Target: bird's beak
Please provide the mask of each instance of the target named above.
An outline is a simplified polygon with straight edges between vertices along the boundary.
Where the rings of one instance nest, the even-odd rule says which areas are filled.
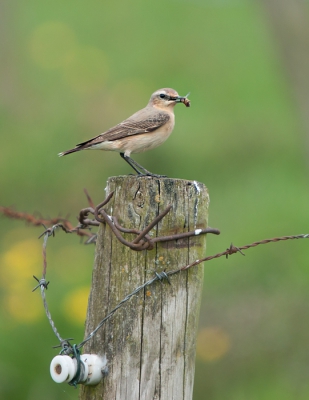
[[[190,93],[187,94],[187,95],[183,97],[184,96],[178,96],[175,101],[178,103],[183,103],[186,107],[190,107],[190,100],[186,97],[188,97]]]

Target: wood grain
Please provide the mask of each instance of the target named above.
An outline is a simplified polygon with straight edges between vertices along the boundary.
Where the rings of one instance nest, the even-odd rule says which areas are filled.
[[[116,313],[85,347],[83,351],[99,354],[107,354],[109,373],[97,387],[82,386],[80,396],[81,400],[112,399],[122,400],[149,399],[188,400],[192,398],[195,360],[195,344],[203,282],[203,264],[171,277],[171,286],[166,282],[157,282],[132,298]],[[187,239],[157,244],[153,250],[149,251],[136,252],[122,245],[113,235],[107,225],[101,223],[97,242],[91,291],[89,301],[85,335],[89,334],[106,314],[138,286],[154,276],[154,271],[171,270],[205,256],[206,236],[202,235]],[[109,215],[116,216],[120,224],[128,228],[142,229],[170,204],[174,207],[161,222],[149,233],[154,236],[168,235],[206,227],[209,201],[207,189],[203,184],[190,181],[164,178],[156,179],[148,177],[120,176],[109,178],[106,190],[107,194],[115,190],[114,196],[106,208]],[[133,240],[134,236],[126,234],[127,240]]]

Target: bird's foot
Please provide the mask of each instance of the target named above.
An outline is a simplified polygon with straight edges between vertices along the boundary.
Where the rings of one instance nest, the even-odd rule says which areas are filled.
[[[138,177],[147,176],[158,178],[167,177],[166,175],[162,175],[154,174],[149,171],[135,161],[131,158],[123,153],[120,153],[120,155],[135,171],[138,175],[137,174]]]

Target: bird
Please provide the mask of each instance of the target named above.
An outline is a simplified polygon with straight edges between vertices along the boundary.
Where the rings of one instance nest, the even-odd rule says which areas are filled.
[[[187,97],[190,95],[180,96],[174,89],[168,88],[164,88],[156,91],[152,94],[146,107],[138,111],[122,122],[93,138],[77,144],[75,148],[59,153],[59,157],[83,150],[93,150],[114,151],[119,152],[121,157],[131,166],[138,176],[145,176],[162,177],[163,175],[153,174],[135,161],[130,157],[131,153],[141,153],[155,148],[165,142],[172,132],[175,124],[174,107],[177,103],[183,103],[186,107],[190,107],[190,101]]]

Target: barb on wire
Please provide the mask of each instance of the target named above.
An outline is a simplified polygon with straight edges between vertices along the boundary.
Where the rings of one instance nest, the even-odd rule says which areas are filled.
[[[34,287],[35,288],[31,291],[33,292],[37,289],[42,286],[47,290],[48,288],[48,284],[50,283],[49,281],[47,282],[45,278],[38,279],[37,277],[33,275],[33,277],[38,283],[38,285]]]
[[[204,262],[206,262],[219,257],[231,255],[239,252],[243,255],[245,254],[241,251],[258,246],[258,245],[287,240],[309,238],[309,234],[300,234],[302,235],[285,236],[281,237],[277,237],[270,239],[261,240],[245,246],[237,247],[232,244],[231,243],[230,247],[223,252],[197,260],[189,264],[174,270],[166,271],[162,271],[161,273],[155,272],[155,276],[143,284],[138,287],[132,292],[125,297],[108,315],[104,317],[96,327],[77,347],[79,349],[85,345],[96,333],[105,323],[109,319],[113,316],[116,311],[120,308],[135,295],[137,294],[147,286],[149,286],[158,281],[162,283],[165,279],[170,285],[171,283],[169,277],[191,268]]]

